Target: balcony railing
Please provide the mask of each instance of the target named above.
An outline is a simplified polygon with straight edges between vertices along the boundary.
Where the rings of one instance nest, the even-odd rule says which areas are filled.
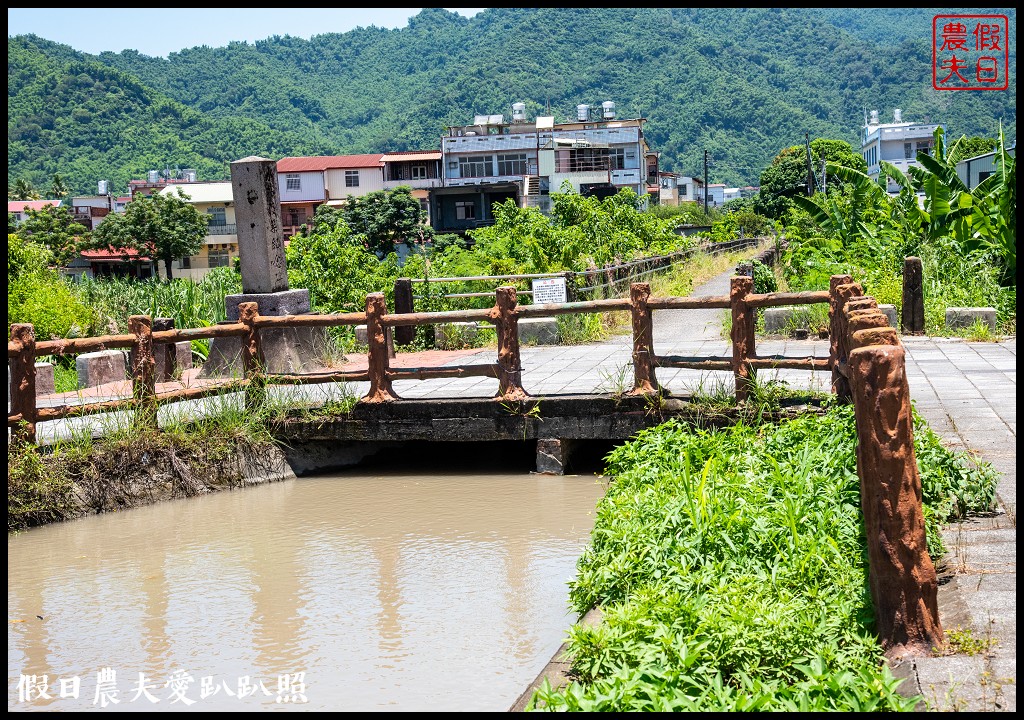
[[[225,224],[223,225],[209,225],[207,229],[207,235],[233,235],[237,234],[236,224]]]

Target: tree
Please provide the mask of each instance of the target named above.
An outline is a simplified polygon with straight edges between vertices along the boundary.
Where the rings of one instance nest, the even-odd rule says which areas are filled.
[[[970,137],[962,137],[960,141],[962,145],[963,158],[970,158],[989,153],[996,149],[999,144],[999,140],[995,138],[974,136]]]
[[[70,193],[70,189],[64,180],[61,175],[54,173],[51,183],[50,193],[54,199],[61,200]]]
[[[14,185],[9,188],[8,199],[19,201],[30,201],[40,199],[40,194],[34,187],[31,182],[23,178],[20,178],[15,181]]]
[[[805,193],[807,177],[805,153],[803,146],[793,146],[784,149],[773,159],[772,164],[762,172],[759,182],[760,187],[755,204],[755,212],[776,219],[782,217],[791,205],[790,198]]]
[[[25,240],[41,244],[51,252],[56,263],[61,266],[65,265],[77,255],[79,245],[88,245],[88,229],[80,223],[76,222],[70,209],[64,206],[46,205],[40,210],[27,210],[27,219],[17,227],[16,233]]]
[[[312,307],[321,312],[357,312],[365,309],[365,295],[382,290],[389,293],[397,273],[396,256],[386,257],[382,262],[359,242],[353,242],[351,229],[344,221],[333,224],[317,224],[310,232],[294,235],[286,249],[286,257],[290,287],[309,289]]]
[[[418,200],[412,196],[410,187],[401,186],[390,191],[385,190],[372,192],[360,198],[349,196],[341,210],[341,215],[352,232],[362,237],[368,250],[382,256],[395,251],[396,244],[418,236],[426,216]]]
[[[126,257],[134,253],[141,257],[148,257],[164,262],[167,281],[172,278],[171,263],[176,258],[187,257],[198,253],[206,233],[208,218],[186,201],[190,198],[178,186],[177,195],[160,193],[136,198],[128,204],[124,213],[110,214],[93,233],[92,247],[109,248],[116,252],[120,252]]]
[[[781,218],[792,204],[791,199],[796,196],[805,195],[807,182],[806,149],[802,144],[783,149],[774,159],[772,163],[761,175],[760,188],[755,205],[756,212],[771,218]],[[817,138],[810,142],[812,169],[821,174],[823,162],[864,172],[868,169],[866,163],[861,155],[853,151],[849,143],[839,140]]]

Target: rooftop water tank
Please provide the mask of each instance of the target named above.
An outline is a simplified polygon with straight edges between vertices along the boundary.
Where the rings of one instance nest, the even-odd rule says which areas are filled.
[[[894,123],[902,123],[902,112],[900,108],[894,108]]]
[[[98,195],[108,195],[108,189],[109,185],[107,180],[98,180]]]
[[[525,122],[525,104],[520,102],[512,103],[512,122]]]
[[[154,184],[158,182],[159,176],[159,171],[155,170],[151,170],[147,172],[148,183]]]
[[[590,117],[590,106],[586,104],[578,104],[577,107],[577,120],[581,122],[589,121]]]
[[[603,118],[607,120],[614,119],[616,115],[615,103],[611,101],[606,101],[602,103]]]
[[[870,124],[875,125],[879,125],[879,115],[878,110],[872,110],[870,117]]]

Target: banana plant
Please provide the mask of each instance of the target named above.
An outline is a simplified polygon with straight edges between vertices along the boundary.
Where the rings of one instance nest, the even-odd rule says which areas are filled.
[[[811,218],[826,232],[841,239],[844,244],[852,243],[856,238],[865,234],[863,220],[869,210],[878,207],[886,208],[889,200],[883,185],[878,184],[865,174],[857,170],[828,162],[827,171],[831,177],[835,177],[847,184],[850,189],[848,196],[844,197],[835,194],[825,195],[818,194],[811,198],[799,195],[790,198],[796,205],[810,214]]]

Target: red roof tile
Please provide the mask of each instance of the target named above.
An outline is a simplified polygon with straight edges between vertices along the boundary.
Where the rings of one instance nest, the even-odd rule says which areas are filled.
[[[383,153],[370,154],[334,156],[300,157],[287,157],[280,159],[277,163],[277,169],[278,173],[285,172],[321,171],[332,169],[365,168],[380,167]]]
[[[114,250],[112,247],[107,249],[84,250],[80,253],[83,258],[89,260],[96,261],[117,260],[115,261],[132,260],[150,260],[149,257],[139,255],[138,251],[128,248],[121,250]]]
[[[49,205],[57,205],[59,201],[53,200],[35,200],[31,201],[8,201],[8,212],[18,213],[30,210],[38,211]]]

